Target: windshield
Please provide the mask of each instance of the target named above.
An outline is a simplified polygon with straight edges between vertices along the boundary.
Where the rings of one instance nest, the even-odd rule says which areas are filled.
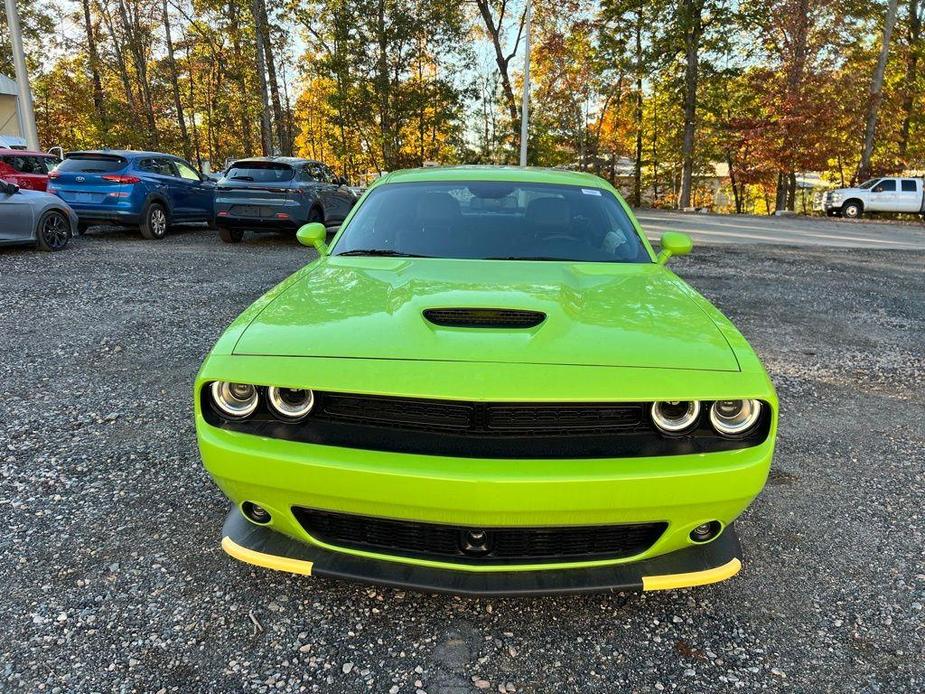
[[[235,162],[224,176],[226,181],[240,181],[266,183],[273,183],[290,181],[294,174],[293,168],[287,164],[272,162]]]
[[[470,259],[551,260],[598,262],[652,262],[626,213],[614,195],[605,190],[575,186],[493,181],[386,184],[372,190],[344,231],[332,252],[336,255],[381,255]]]
[[[866,181],[859,186],[860,189],[868,189],[872,187],[882,179],[871,179]]]

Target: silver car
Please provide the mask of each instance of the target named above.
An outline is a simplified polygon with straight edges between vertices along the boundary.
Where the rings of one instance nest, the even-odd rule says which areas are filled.
[[[78,219],[76,213],[62,200],[56,196],[42,192],[27,190],[20,190],[18,186],[0,181],[0,245],[24,244],[35,243],[39,249],[47,251],[57,251],[65,248],[71,236],[76,232]]]

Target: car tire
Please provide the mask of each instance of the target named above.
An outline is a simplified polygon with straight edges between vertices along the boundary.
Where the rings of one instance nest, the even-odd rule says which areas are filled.
[[[829,217],[839,217],[841,213],[840,212],[839,210],[835,209],[829,209],[827,210],[826,211],[826,216]]]
[[[146,240],[158,240],[163,238],[166,234],[168,227],[168,222],[166,210],[162,204],[152,201],[144,211],[140,228],[141,234]]]
[[[219,227],[218,232],[222,241],[226,243],[238,243],[242,241],[244,232],[238,229],[231,229],[223,227]]]
[[[854,201],[850,201],[841,207],[841,216],[848,219],[860,219],[863,214],[863,206],[858,202]]]
[[[41,216],[36,232],[36,240],[38,248],[43,251],[52,252],[63,250],[67,246],[71,233],[70,222],[62,212],[50,209]]]

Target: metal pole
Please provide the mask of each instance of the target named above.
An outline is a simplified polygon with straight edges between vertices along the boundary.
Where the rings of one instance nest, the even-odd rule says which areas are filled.
[[[39,145],[36,127],[31,89],[29,83],[23,46],[20,22],[15,0],[5,0],[8,27],[10,31],[13,59],[18,90],[18,101],[24,135],[29,147],[34,151],[38,151]]]
[[[528,127],[529,110],[530,76],[531,34],[531,0],[526,0],[525,21],[524,25],[525,39],[524,74],[523,87],[522,110],[520,142],[520,166],[525,167],[527,163]]]

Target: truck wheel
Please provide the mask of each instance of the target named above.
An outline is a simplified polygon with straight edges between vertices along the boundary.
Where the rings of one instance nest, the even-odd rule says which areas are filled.
[[[152,240],[158,240],[163,238],[166,234],[168,226],[167,216],[165,208],[159,203],[153,202],[145,210],[140,228],[141,234],[145,239]]]
[[[243,230],[230,229],[223,227],[219,227],[218,232],[222,241],[226,243],[239,243],[243,238]]]
[[[829,217],[837,217],[841,215],[840,211],[836,209],[830,209],[826,210],[826,216]]]
[[[851,219],[860,219],[863,213],[863,209],[860,203],[854,201],[850,201],[842,206],[841,213],[844,218]]]
[[[53,210],[45,213],[40,219],[37,230],[36,239],[38,248],[44,251],[57,251],[62,250],[67,246],[71,233],[69,220],[61,213]]]

